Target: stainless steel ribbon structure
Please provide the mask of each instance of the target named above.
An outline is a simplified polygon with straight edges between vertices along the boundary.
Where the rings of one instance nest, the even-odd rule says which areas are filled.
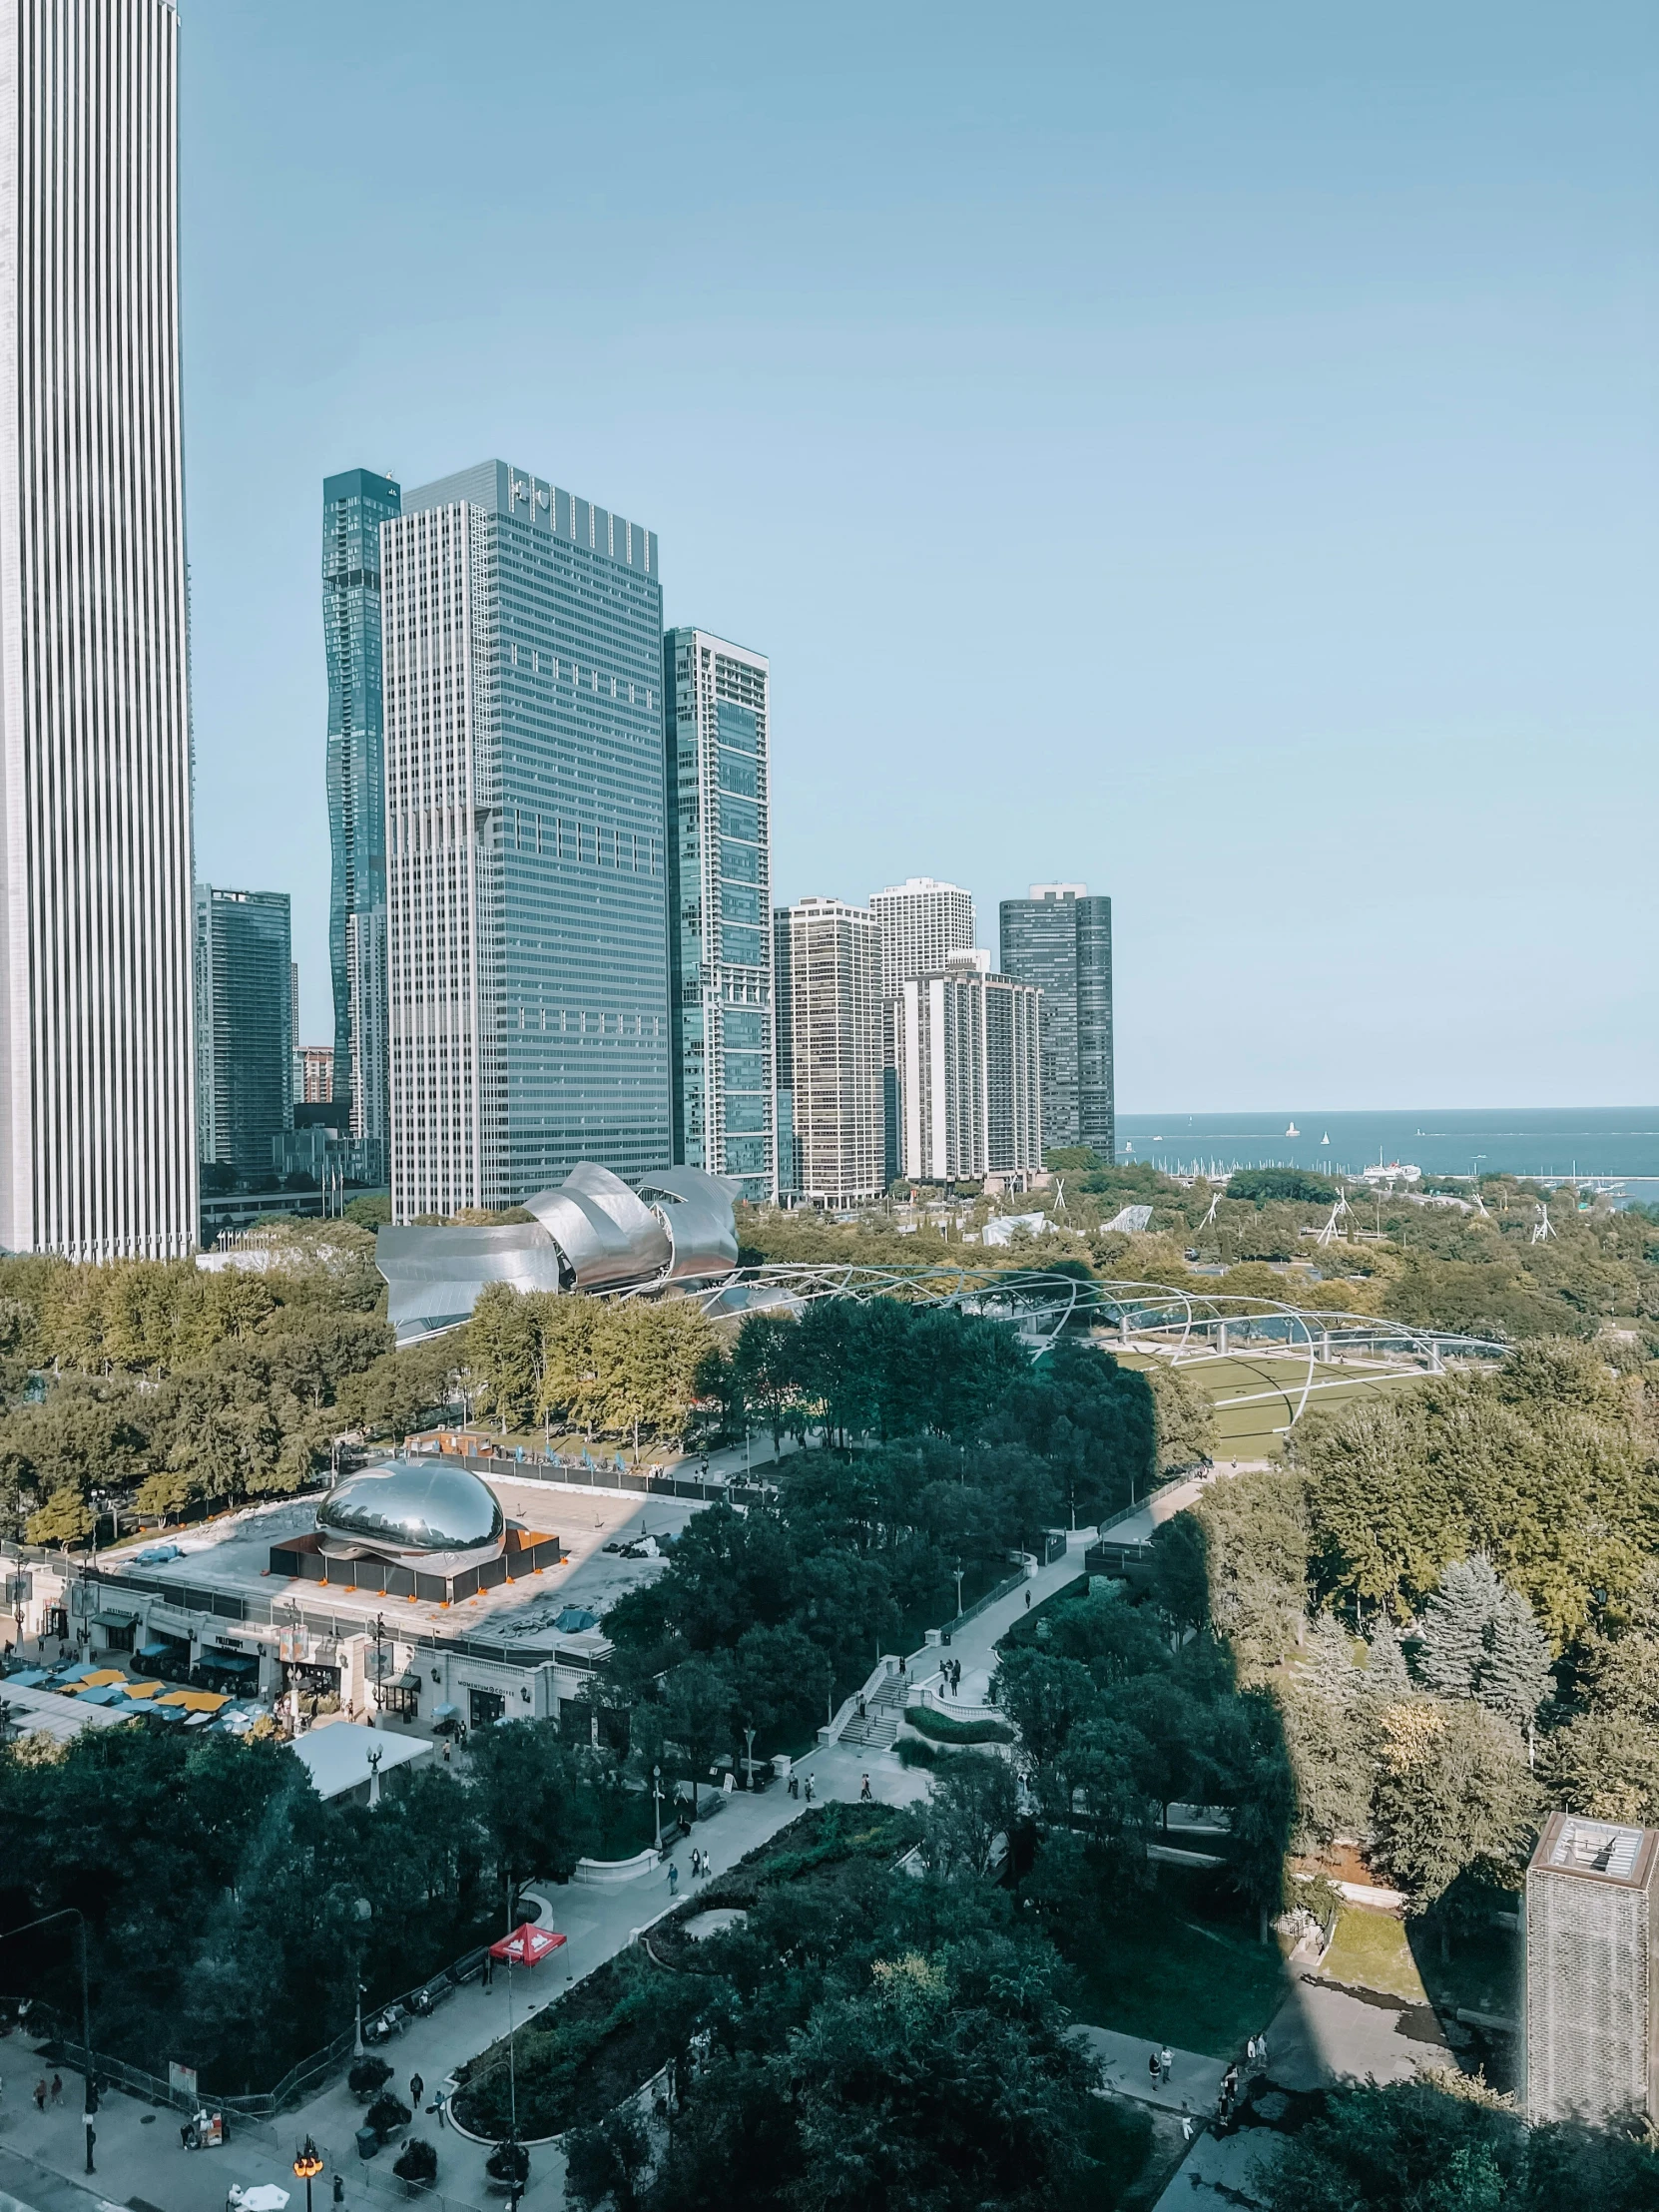
[[[377,1235],[376,1262],[388,1285],[388,1317],[400,1346],[410,1344],[464,1325],[485,1286],[505,1282],[521,1292],[617,1294],[729,1278],[738,1264],[734,1210],[736,1184],[683,1165],[655,1172],[635,1189],[604,1167],[583,1163],[562,1184],[531,1197],[525,1206],[533,1221],[503,1226],[423,1226],[382,1228]]]

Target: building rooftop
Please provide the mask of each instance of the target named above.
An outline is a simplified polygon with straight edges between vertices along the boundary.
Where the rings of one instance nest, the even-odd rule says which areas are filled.
[[[1659,1833],[1636,1826],[1610,1823],[1558,1811],[1547,1822],[1531,1861],[1531,1872],[1559,1873],[1629,1886],[1643,1884],[1659,1842]]]

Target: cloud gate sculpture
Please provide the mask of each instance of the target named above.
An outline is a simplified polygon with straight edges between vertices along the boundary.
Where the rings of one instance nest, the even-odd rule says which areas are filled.
[[[502,1551],[507,1524],[497,1494],[473,1472],[449,1462],[395,1459],[347,1477],[326,1494],[316,1513],[317,1549],[327,1558],[376,1558],[450,1578],[495,1557]]]
[[[400,1346],[458,1327],[469,1318],[483,1288],[505,1282],[522,1292],[605,1292],[714,1281],[736,1269],[738,1252],[733,1210],[736,1184],[686,1166],[654,1172],[633,1189],[609,1170],[588,1163],[574,1168],[564,1182],[525,1201],[533,1222],[494,1227],[387,1227],[378,1232],[375,1261],[389,1288],[388,1317]]]

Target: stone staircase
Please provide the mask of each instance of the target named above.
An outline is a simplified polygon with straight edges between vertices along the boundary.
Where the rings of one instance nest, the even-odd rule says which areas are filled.
[[[911,1685],[907,1678],[892,1673],[867,1699],[864,1719],[854,1715],[841,1730],[839,1741],[842,1745],[873,1751],[889,1750],[896,1738]]]

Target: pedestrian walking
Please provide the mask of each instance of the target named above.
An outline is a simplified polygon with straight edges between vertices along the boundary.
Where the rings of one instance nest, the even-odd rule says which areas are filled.
[[[420,2109],[424,2092],[424,2082],[419,2072],[412,2073],[409,2082],[411,2105],[417,2113]]]
[[[1161,2075],[1163,2082],[1168,2083],[1171,2078],[1173,2063],[1173,2052],[1167,2044],[1160,2051],[1160,2063]]]
[[[344,2198],[344,2185],[343,2176],[336,2172],[332,2177],[332,2201],[335,2206],[343,2206]]]
[[[451,1762],[452,1748],[450,1741],[446,1738],[443,1743],[442,1750],[443,1763],[447,1765]]]
[[[55,2072],[51,2082],[50,2101],[53,2106],[61,2106],[63,2095],[63,2086],[61,2074]]]
[[[494,1957],[492,1952],[486,1949],[483,1962],[482,1985],[487,1989],[493,1985]]]
[[[676,1896],[679,1883],[679,1871],[677,1863],[670,1861],[668,1882],[671,1896]]]
[[[815,1802],[815,1785],[814,1778],[809,1774],[806,1780],[805,1791],[805,1802],[810,1805]]]
[[[866,1773],[861,1776],[859,1803],[872,1802],[872,1794],[870,1776]]]
[[[856,1716],[861,1722],[866,1716],[866,1703],[864,1693],[858,1692],[856,1700]]]
[[[789,1793],[792,1799],[799,1800],[800,1792],[800,1777],[792,1772],[789,1783]]]
[[[1031,1600],[1029,1589],[1024,1593],[1024,1607],[1028,1610],[1030,1606]]]
[[[1153,2051],[1149,2056],[1148,2067],[1151,2086],[1156,2087],[1161,2086],[1162,2076],[1160,2060],[1157,2052]]]
[[[1247,2068],[1253,2070],[1256,2064],[1257,2052],[1257,2042],[1254,2034],[1247,2039]]]
[[[1267,2036],[1264,2032],[1257,2037],[1257,2058],[1259,2064],[1264,2070],[1268,2063],[1268,2043]]]
[[[37,2081],[33,2094],[37,2106],[37,2110],[43,2113],[46,2108],[48,2089],[47,2081],[43,2077]]]

